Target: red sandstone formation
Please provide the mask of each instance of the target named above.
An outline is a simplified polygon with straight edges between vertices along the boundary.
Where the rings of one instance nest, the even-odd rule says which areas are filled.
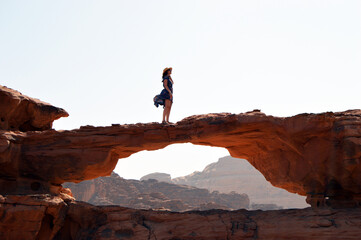
[[[85,239],[146,239],[155,240],[184,239],[228,239],[232,240],[251,239],[315,239],[319,240],[328,239],[359,239],[361,224],[361,209],[306,209],[267,211],[251,211],[243,210],[231,211],[217,210],[177,213],[162,211],[138,210],[115,206],[95,206],[82,202],[78,202],[45,195],[25,196],[12,196],[4,197],[0,196],[0,239],[36,239],[40,240],[56,239],[60,240]]]
[[[18,130],[23,131],[31,131],[44,130],[51,129],[53,121],[62,117],[67,117],[68,113],[64,110],[60,108],[55,107],[47,103],[41,101],[37,99],[31,98],[21,94],[20,92],[14,90],[0,85],[0,130],[9,130],[13,131]]]
[[[226,113],[199,115],[186,118],[174,125],[167,126],[157,123],[121,125],[115,125],[108,127],[97,127],[87,126],[69,131],[48,130],[40,132],[16,132],[2,131],[0,137],[1,159],[0,178],[8,180],[0,189],[7,187],[6,191],[33,193],[46,192],[52,189],[57,190],[63,182],[77,182],[111,174],[119,158],[125,158],[138,151],[160,149],[170,144],[190,142],[194,144],[223,147],[229,150],[231,156],[246,159],[266,177],[273,185],[308,197],[308,202],[315,207],[326,203],[335,206],[355,206],[360,203],[361,185],[361,167],[359,163],[361,156],[361,110],[352,110],[338,113],[302,114],[285,118],[269,116],[259,112],[232,114]]]
[[[84,201],[96,205],[119,205],[125,207],[140,209],[160,209],[181,212],[179,211],[196,210],[217,209],[234,210],[249,207],[249,197],[245,194],[239,194],[235,193],[229,194],[214,192],[210,193],[207,189],[202,189],[194,187],[150,180],[143,181],[123,179],[113,172],[111,176],[107,177],[101,177],[91,180],[81,182],[77,184],[73,183],[68,183],[64,184],[65,187],[70,188],[75,198],[80,201]]]
[[[74,201],[69,190],[62,188],[61,184],[67,181],[77,182],[111,174],[117,160],[142,150],[156,150],[173,143],[189,143],[227,148],[232,156],[246,159],[262,173],[274,185],[308,197],[307,201],[313,206],[330,205],[335,207],[344,206],[355,206],[360,204],[361,168],[361,110],[355,110],[338,113],[302,114],[287,118],[272,117],[259,112],[252,112],[235,115],[226,113],[191,116],[174,125],[166,126],[156,123],[124,125],[116,125],[109,127],[84,127],[70,131],[49,130],[54,119],[68,115],[65,111],[24,96],[17,92],[2,87],[0,106],[1,121],[0,140],[0,195],[0,231],[0,239],[225,239],[359,239],[361,223],[361,208],[345,209],[312,208],[300,210],[258,211],[219,211],[221,210],[177,213],[128,209],[114,206],[101,207]]]

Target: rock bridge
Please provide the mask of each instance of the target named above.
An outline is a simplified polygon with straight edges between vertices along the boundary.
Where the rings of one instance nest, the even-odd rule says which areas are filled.
[[[246,159],[266,177],[273,185],[307,197],[306,201],[314,207],[326,206],[339,207],[353,207],[361,205],[361,110],[351,110],[335,113],[329,112],[317,114],[301,114],[290,117],[273,117],[257,111],[238,114],[222,113],[190,116],[172,125],[164,125],[157,123],[144,123],[120,125],[116,124],[106,127],[84,126],[74,130],[58,131],[51,129],[52,122],[58,118],[68,116],[66,111],[35,99],[27,97],[16,91],[0,86],[0,194],[58,193],[64,190],[60,185],[65,182],[78,182],[103,176],[110,175],[120,158],[125,158],[134,153],[144,150],[158,150],[175,143],[191,143],[199,145],[222,147],[227,149],[231,156]]]

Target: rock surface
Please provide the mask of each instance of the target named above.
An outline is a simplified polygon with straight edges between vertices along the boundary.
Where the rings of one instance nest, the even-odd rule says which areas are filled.
[[[355,207],[360,204],[361,184],[360,172],[361,146],[361,110],[355,110],[338,113],[302,114],[287,118],[271,117],[257,111],[235,115],[226,113],[191,116],[174,125],[166,126],[156,123],[124,125],[116,125],[109,127],[95,127],[87,126],[71,131],[50,131],[52,120],[68,114],[64,111],[25,96],[13,90],[2,88],[0,102],[2,118],[0,133],[0,194],[0,239],[197,239],[359,239],[361,226],[361,208],[330,209],[326,207],[296,210],[254,211],[239,210],[235,211],[214,210],[178,213],[163,211],[136,210],[117,206],[95,206],[82,202],[74,201],[69,190],[60,185],[68,181],[77,182],[111,174],[118,159],[126,157],[138,151],[160,149],[170,144],[189,142],[196,144],[222,147],[227,148],[233,157],[245,158],[263,174],[274,185],[308,197],[307,201],[314,207],[326,205]],[[216,203],[203,204],[200,208],[216,207]]]
[[[200,210],[215,209],[233,210],[249,207],[249,197],[245,194],[228,194],[213,192],[211,193],[207,190],[194,187],[163,182],[159,182],[155,180],[145,180],[143,181],[123,179],[113,172],[110,177],[101,177],[76,184],[74,183],[67,183],[63,186],[70,188],[74,196],[77,200],[84,201],[96,205],[118,205],[126,207],[141,209],[158,209],[174,211]]]
[[[9,130],[14,131],[18,130],[23,131],[35,131],[51,129],[53,121],[62,117],[67,117],[68,113],[63,109],[55,107],[49,104],[33,98],[28,97],[15,90],[0,85],[0,130]]]
[[[273,209],[280,208],[304,208],[309,206],[305,201],[305,197],[295,194],[293,194],[283,189],[272,186],[259,171],[254,168],[247,160],[235,158],[230,156],[226,156],[213,163],[206,166],[203,171],[198,171],[188,175],[171,179],[172,183],[181,184],[202,188],[206,188],[210,191],[218,191],[224,193],[229,193],[233,191],[239,193],[245,193],[249,196],[251,204],[255,207],[265,209],[268,207]],[[149,174],[146,178],[154,178],[161,182],[164,178],[157,178],[159,174],[155,175]]]
[[[140,210],[132,209],[116,206],[94,206],[86,203],[62,199],[58,197],[44,195],[22,196],[9,196],[5,197],[0,196],[0,239],[36,239],[40,240],[47,239],[65,240],[78,239],[149,239],[153,240],[170,239],[295,239],[359,239],[361,226],[361,209],[314,209],[310,208],[294,210],[256,211],[239,210],[235,211],[214,210],[206,211],[195,211],[180,213],[162,211]]]
[[[191,116],[173,125],[164,125],[157,123],[121,125],[115,125],[108,127],[97,127],[87,126],[69,131],[48,130],[39,132],[18,132],[4,131],[0,133],[0,178],[6,180],[0,189],[4,193],[4,188],[8,187],[7,191],[45,192],[58,187],[65,182],[79,182],[97,177],[110,175],[119,158],[125,158],[138,151],[160,149],[170,144],[189,142],[195,144],[222,147],[226,148],[233,157],[246,159],[257,169],[275,186],[307,197],[307,201],[313,206],[320,206],[327,204],[335,207],[342,206],[358,206],[361,202],[361,163],[361,110],[350,110],[338,113],[302,114],[285,118],[269,116],[257,111],[238,114],[221,113]]]

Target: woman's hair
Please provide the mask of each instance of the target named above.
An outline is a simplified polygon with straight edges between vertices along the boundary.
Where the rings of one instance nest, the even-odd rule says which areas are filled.
[[[162,78],[164,78],[168,73],[171,69],[169,69],[163,73]]]

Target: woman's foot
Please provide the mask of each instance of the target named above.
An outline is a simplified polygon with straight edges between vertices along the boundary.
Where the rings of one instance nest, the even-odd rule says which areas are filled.
[[[164,125],[168,125],[170,124],[166,121],[162,121],[162,124]]]

